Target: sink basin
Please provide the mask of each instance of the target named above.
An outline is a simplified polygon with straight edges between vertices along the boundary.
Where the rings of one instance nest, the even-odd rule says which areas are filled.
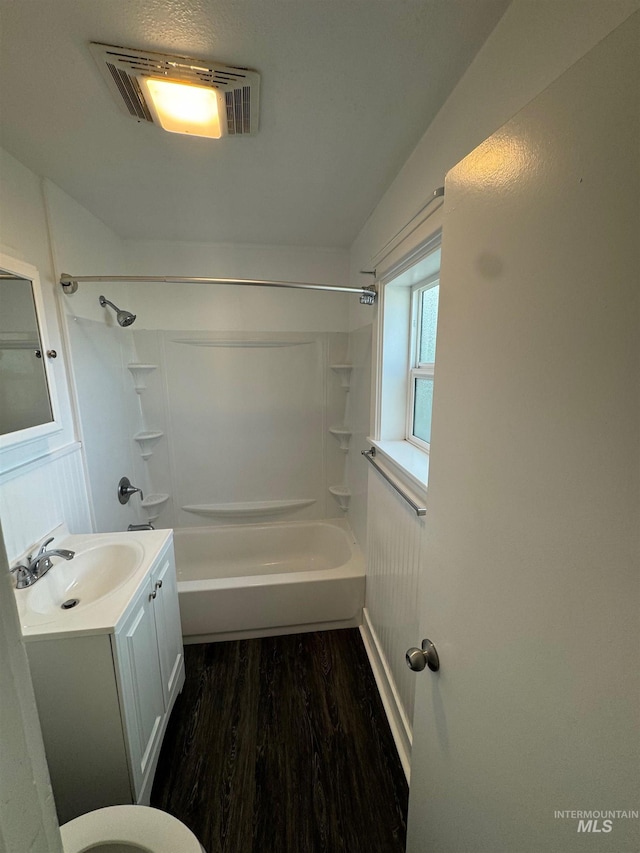
[[[98,602],[120,589],[140,567],[144,556],[144,549],[137,541],[125,542],[107,542],[93,544],[77,551],[74,557],[67,561],[56,557],[52,558],[53,565],[46,575],[24,591],[23,603],[25,610],[43,617],[58,619],[60,614],[65,612],[61,605],[70,600],[77,599],[77,604],[66,613]]]
[[[50,547],[75,551],[74,557],[68,561],[56,556],[52,557],[52,568],[33,585],[20,590],[14,589],[23,637],[29,642],[43,639],[115,633],[142,585],[150,583],[149,572],[153,563],[172,542],[172,530],[159,530],[86,534],[71,534],[62,523],[51,533],[53,540]],[[32,545],[31,554],[38,547]],[[25,555],[17,560],[25,561]]]

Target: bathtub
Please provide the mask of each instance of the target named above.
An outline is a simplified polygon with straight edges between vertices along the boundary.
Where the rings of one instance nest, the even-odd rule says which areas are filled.
[[[179,599],[183,634],[185,643],[256,637],[327,628],[350,627],[360,625],[365,585],[364,561],[347,523],[343,519],[311,522],[292,522],[175,529],[174,534]]]

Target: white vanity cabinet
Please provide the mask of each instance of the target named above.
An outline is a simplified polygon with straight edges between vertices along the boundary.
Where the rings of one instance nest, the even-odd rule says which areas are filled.
[[[183,651],[173,553],[173,548],[158,560],[148,577],[148,582],[138,595],[122,627],[113,635],[116,672],[121,688],[121,706],[129,739],[131,767],[135,790],[143,797],[135,802],[148,802],[153,776],[169,709],[184,680]]]
[[[85,812],[109,805],[132,803],[148,804],[156,766],[169,715],[184,681],[184,658],[179,614],[172,538],[170,534],[110,632],[29,639],[27,649],[59,821],[63,823]]]

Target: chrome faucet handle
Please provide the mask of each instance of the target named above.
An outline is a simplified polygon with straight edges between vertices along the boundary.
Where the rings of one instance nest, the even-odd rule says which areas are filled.
[[[54,537],[49,537],[40,547],[36,555],[30,555],[27,559],[27,564],[26,568],[35,581],[46,574],[48,570],[53,567],[51,557],[59,557],[65,560],[70,560],[75,556],[75,552],[67,549],[55,549],[47,550],[47,547],[54,541]]]
[[[48,545],[52,542],[54,541],[54,537],[51,537],[45,541],[40,547],[38,551],[36,556],[39,557],[43,555],[46,550]]]
[[[31,573],[37,578],[42,577],[53,565],[50,556],[46,553],[35,558],[31,563]]]
[[[23,589],[31,585],[35,579],[34,575],[26,565],[18,565],[10,569],[10,573],[16,575],[16,589]]]

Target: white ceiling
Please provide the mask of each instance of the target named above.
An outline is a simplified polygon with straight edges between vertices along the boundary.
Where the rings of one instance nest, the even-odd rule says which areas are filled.
[[[507,0],[0,0],[0,81],[2,146],[33,171],[48,177],[124,237],[135,239],[165,239],[338,247],[348,246],[507,6]],[[261,125],[256,137],[214,141],[170,134],[129,119],[114,102],[87,47],[90,40],[186,55],[254,68],[261,73]]]

